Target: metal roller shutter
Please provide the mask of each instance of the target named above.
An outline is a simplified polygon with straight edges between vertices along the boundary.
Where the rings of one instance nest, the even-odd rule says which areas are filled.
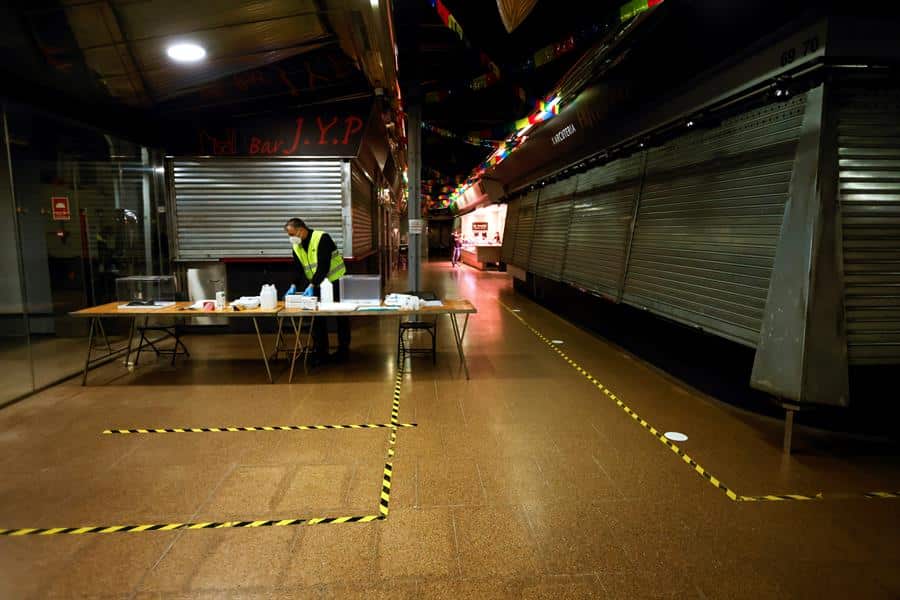
[[[535,226],[528,266],[529,271],[547,278],[560,281],[566,252],[567,238],[572,208],[571,194],[575,187],[576,177],[571,177],[565,181],[549,186],[540,192],[537,209]]]
[[[535,212],[536,208],[537,192],[531,192],[520,200],[519,212],[513,257],[511,264],[524,269],[528,266],[535,220]]]
[[[518,222],[520,201],[517,199],[508,203],[507,208],[507,215],[504,230],[503,246],[501,252],[501,260],[505,263],[512,263]]]
[[[648,153],[647,177],[641,197],[623,297],[624,301],[753,347],[757,345],[774,259],[788,194],[795,150],[803,113],[803,97],[790,102],[768,106],[728,120],[714,130],[689,135]]]
[[[352,212],[352,256],[363,256],[374,249],[373,226],[373,207],[372,184],[358,169],[352,168],[352,178],[351,196]]]
[[[304,219],[311,228],[326,230],[343,252],[342,185],[342,164],[340,160],[236,159],[213,158],[209,159],[174,159],[175,216],[178,258],[182,260],[231,257],[268,256],[283,257],[289,248],[282,228],[285,221],[293,216]]]
[[[628,234],[635,198],[639,189],[638,178],[641,172],[641,156],[616,161],[579,175],[577,185],[577,194],[573,201],[573,209],[562,281],[618,299],[623,273]]]
[[[636,186],[622,189],[600,192],[576,198],[573,203],[572,225],[569,232],[563,281],[617,299],[622,278],[630,219],[637,190]]]
[[[843,229],[845,312],[847,331],[848,357],[851,364],[900,364],[900,89],[880,91],[843,89],[838,96],[839,122],[838,132],[839,190]]]

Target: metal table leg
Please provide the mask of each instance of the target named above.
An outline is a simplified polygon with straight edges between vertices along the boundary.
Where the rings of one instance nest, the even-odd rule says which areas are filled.
[[[279,316],[277,319],[277,329],[275,342],[273,354],[270,358],[271,359],[277,360],[279,355],[280,347],[281,342],[283,334],[283,322],[284,318]]]
[[[97,324],[103,337],[105,344],[107,348],[107,352],[110,354],[112,353],[112,349],[107,335],[104,327],[102,324],[102,320],[98,319]]]
[[[451,322],[458,351],[461,363],[466,375],[466,379],[470,380],[469,372],[463,349],[462,338],[459,325],[455,314],[449,313],[447,314]],[[467,314],[466,325],[467,323],[468,316]]]
[[[289,374],[289,383],[292,383],[295,365],[299,347],[303,319],[302,315],[299,319],[299,325],[291,316],[291,323],[294,330],[295,343],[294,344],[291,360],[291,364]]]
[[[460,344],[464,341],[467,329],[467,327],[469,320],[470,314],[466,313],[464,321],[464,323],[462,331],[460,338]]]
[[[315,319],[315,315],[311,315],[310,320],[310,325],[306,343],[304,350],[304,370],[305,374],[308,374],[308,358],[310,347],[312,334],[313,334]]]
[[[264,346],[258,326],[257,317],[253,316],[252,319],[258,340],[262,356],[265,366],[267,373],[268,379],[270,383],[274,383],[271,372],[268,359],[267,353]]]
[[[94,316],[91,320],[89,331],[88,345],[83,374],[82,386],[86,386],[87,377],[93,346],[93,339],[95,327],[100,318]]]
[[[128,342],[125,356],[124,361],[124,366],[127,368],[131,368],[130,359],[132,349],[133,341],[134,336],[136,332],[136,323],[137,317],[132,317],[131,320]]]

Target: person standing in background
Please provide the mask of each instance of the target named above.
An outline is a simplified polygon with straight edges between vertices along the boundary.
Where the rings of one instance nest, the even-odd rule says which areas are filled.
[[[457,267],[460,259],[462,246],[462,240],[460,232],[454,231],[452,235],[452,250],[451,262],[453,267]]]

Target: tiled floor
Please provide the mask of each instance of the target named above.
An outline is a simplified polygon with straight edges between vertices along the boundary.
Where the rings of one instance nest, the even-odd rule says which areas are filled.
[[[858,494],[876,490],[900,490],[900,457],[895,447],[849,444],[838,436],[801,432],[807,450],[788,459],[780,451],[781,423],[742,413],[702,396],[513,293],[508,276],[432,264],[425,271],[429,287],[448,297],[471,297],[479,309],[465,338],[472,380],[461,377],[448,323],[442,323],[438,365],[417,358],[402,382],[400,419],[419,426],[398,431],[388,519],[373,523],[0,538],[0,597],[479,598],[627,598],[900,597],[900,500],[864,500]],[[354,322],[353,362],[345,367],[330,366],[288,385],[282,363],[276,385],[266,384],[254,338],[248,336],[188,337],[193,358],[173,369],[151,359],[131,375],[118,362],[94,371],[87,389],[74,379],[0,411],[0,527],[14,528],[257,520],[377,514],[389,429],[358,430],[102,435],[106,428],[382,423],[390,421],[396,323],[369,319]],[[691,438],[681,446],[701,465],[742,495],[825,492],[827,500],[759,503],[731,502],[563,360],[501,305],[501,301],[550,339],[561,339],[566,353],[657,429],[685,431]]]

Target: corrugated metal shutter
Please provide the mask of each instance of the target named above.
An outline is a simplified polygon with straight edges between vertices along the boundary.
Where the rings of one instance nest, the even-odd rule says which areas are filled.
[[[716,129],[688,135],[648,153],[646,182],[641,196],[624,293],[624,301],[753,347],[757,344],[792,171],[793,161],[803,113],[803,96],[786,103],[772,105],[729,119]]]
[[[618,299],[623,273],[627,240],[635,198],[639,190],[639,178],[641,174],[641,155],[631,158],[619,160],[579,175],[576,196],[573,201],[573,211],[562,281]]]
[[[535,227],[528,267],[528,271],[557,281],[561,279],[566,250],[568,230],[570,222],[572,203],[571,194],[574,190],[577,177],[572,177],[564,181],[554,184],[541,190],[538,202]]]
[[[517,199],[508,203],[506,221],[504,229],[504,233],[503,244],[501,252],[501,260],[505,263],[512,263],[518,223],[520,201]]]
[[[372,183],[356,168],[351,169],[352,177],[351,197],[352,205],[352,234],[353,256],[361,256],[368,253],[374,249],[373,226],[373,206]]]
[[[530,192],[520,200],[519,211],[519,218],[517,228],[513,257],[511,264],[524,269],[528,267],[535,219],[535,214],[538,192]]]
[[[310,227],[328,232],[343,252],[342,187],[342,168],[340,160],[236,159],[213,158],[209,159],[174,159],[174,177],[178,259],[189,259],[258,256],[284,256],[289,249],[283,230],[284,221],[292,217],[303,218]]]
[[[849,359],[851,364],[900,364],[900,89],[880,91],[844,89],[839,94],[839,188],[843,229],[845,308]]]

